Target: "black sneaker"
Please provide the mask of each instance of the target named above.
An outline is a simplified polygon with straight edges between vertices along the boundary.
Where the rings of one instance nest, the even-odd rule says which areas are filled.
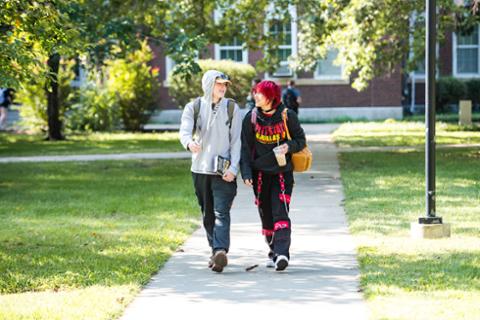
[[[275,255],[276,254],[272,251],[274,250],[270,250],[268,254],[268,258],[272,260],[274,259]]]
[[[224,267],[227,266],[228,262],[227,256],[225,250],[219,250],[215,252],[213,256],[213,260],[212,271],[219,272],[219,273],[222,272]]]
[[[276,259],[275,264],[276,271],[282,271],[286,269],[288,265],[289,261],[287,257],[283,255],[278,255]]]

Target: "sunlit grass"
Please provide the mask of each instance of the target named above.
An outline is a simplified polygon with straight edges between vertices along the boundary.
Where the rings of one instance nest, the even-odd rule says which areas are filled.
[[[340,147],[361,146],[420,146],[425,144],[425,124],[420,122],[406,122],[387,121],[383,122],[350,123],[342,124],[333,134],[335,141]],[[476,125],[469,127],[464,127],[440,122],[436,124],[436,144],[480,144],[480,127]]]
[[[110,319],[119,314],[134,295],[166,261],[171,254],[198,225],[198,210],[194,197],[189,169],[189,161],[176,160],[172,161],[130,161],[83,163],[4,164],[0,168],[0,289],[0,319]]]
[[[437,151],[437,215],[452,225],[452,238],[437,240],[414,240],[409,237],[410,223],[425,215],[424,154],[420,152],[402,153],[342,153],[340,157],[342,177],[346,196],[345,205],[351,230],[357,242],[361,272],[361,286],[372,312],[372,319],[480,319],[480,308],[478,304],[480,297],[480,209],[480,172],[478,168],[480,153],[477,149]]]

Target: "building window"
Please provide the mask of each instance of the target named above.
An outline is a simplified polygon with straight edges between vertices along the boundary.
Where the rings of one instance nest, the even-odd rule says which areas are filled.
[[[276,14],[273,5],[271,3],[266,12],[267,18],[267,22],[264,26],[264,33],[270,37],[277,37],[280,43],[275,53],[279,61],[279,67],[272,73],[266,73],[265,76],[267,79],[273,77],[294,77],[294,71],[289,66],[289,57],[297,54],[297,18],[296,7],[293,5],[289,5],[288,9],[289,13],[289,19],[287,19],[283,22]]]
[[[414,71],[412,72],[417,76],[425,77],[425,58],[422,58],[416,65],[416,67]]]
[[[458,33],[454,34],[454,59],[453,63],[454,67],[454,75],[461,77],[479,77],[480,75],[479,65],[480,59],[480,41],[479,24],[469,33],[465,34]]]
[[[338,50],[334,49],[328,51],[326,57],[323,59],[318,61],[316,71],[314,76],[318,79],[342,79],[342,66],[338,66],[334,64],[334,62],[338,54]]]
[[[176,63],[171,57],[167,56],[166,59],[165,77],[165,78],[167,81],[170,74],[173,70],[176,64]]]
[[[276,52],[276,55],[280,62],[280,67],[271,75],[276,76],[292,76],[292,71],[289,67],[288,60],[292,54],[293,50],[292,24],[290,20],[285,22],[273,21],[269,29],[270,36],[279,38],[281,42]]]
[[[230,60],[242,63],[248,63],[248,50],[243,48],[243,44],[236,36],[232,39],[225,39],[229,41],[219,44],[215,44],[215,60]],[[220,21],[223,15],[223,10],[217,9],[214,12],[214,18],[216,22]]]
[[[168,87],[169,85],[168,81],[169,79],[170,74],[172,73],[175,68],[175,67],[177,64],[178,63],[169,56],[166,56],[165,59],[165,77],[164,84],[163,82],[164,87]],[[198,52],[194,53],[196,54],[195,60],[196,62],[199,58],[199,54]]]
[[[409,75],[411,79],[417,79],[415,78],[425,79],[425,58],[424,54],[425,50],[425,46],[423,44],[422,54],[421,52],[421,57],[415,64],[414,70],[411,70]],[[420,12],[414,11],[411,15],[409,22],[410,29],[413,30],[417,29],[417,28],[424,18],[425,16],[424,12]],[[414,38],[411,33],[409,36],[409,48],[410,46],[409,55],[409,60],[412,60],[414,57]],[[436,54],[438,57],[439,51],[439,47],[437,42],[436,47]],[[423,18],[418,20],[418,17]]]
[[[222,60],[230,60],[243,63],[248,63],[247,50],[243,50],[243,44],[235,36],[230,43],[223,44],[219,44],[215,46],[215,58]]]
[[[74,78],[71,82],[71,86],[74,87],[78,88],[85,84],[87,80],[87,73],[85,67],[85,62],[81,59],[77,57],[76,59],[75,57],[75,65],[73,66],[73,70],[75,74]]]

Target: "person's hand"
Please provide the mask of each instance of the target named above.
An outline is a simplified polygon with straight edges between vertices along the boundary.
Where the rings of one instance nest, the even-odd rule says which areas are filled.
[[[232,182],[235,178],[235,176],[232,172],[228,171],[222,176],[222,177],[224,181],[228,182]]]
[[[278,146],[278,150],[279,149],[281,154],[287,154],[289,150],[289,147],[287,143],[285,143],[283,144]]]
[[[251,179],[245,179],[244,182],[244,184],[251,187],[252,185],[253,187],[253,180]]]
[[[197,142],[193,141],[188,144],[188,149],[193,153],[197,153],[201,151],[201,147]]]

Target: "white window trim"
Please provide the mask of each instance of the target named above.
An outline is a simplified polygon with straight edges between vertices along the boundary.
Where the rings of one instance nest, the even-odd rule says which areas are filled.
[[[340,66],[341,70],[340,74],[336,75],[320,75],[318,72],[318,64],[314,71],[314,79],[319,80],[348,80],[349,78],[344,76],[344,66],[342,63]]]
[[[297,31],[298,33],[297,24],[297,13],[296,6],[292,5],[289,5],[289,11],[291,18],[291,45],[280,45],[277,49],[291,49],[291,55],[294,56],[298,53],[298,48]],[[290,74],[281,74],[281,75],[273,73],[271,74],[267,72],[265,74],[265,79],[271,80],[288,77],[290,78],[297,79],[296,73],[290,68]],[[268,33],[269,29],[268,22],[264,24],[264,33]],[[266,15],[271,16],[271,12],[273,12],[273,8],[271,4]],[[280,66],[288,65],[288,61],[281,61]]]
[[[419,82],[425,81],[426,74],[426,70],[422,73],[417,72],[414,70],[415,71],[410,71],[409,76],[411,79],[414,78],[417,80],[421,81]],[[440,47],[438,43],[437,42],[436,49],[436,54],[437,60],[440,56]],[[439,66],[437,63],[436,68],[436,77],[440,76],[439,75]],[[409,56],[411,53],[410,51]]]
[[[216,44],[214,46],[214,59],[217,60],[221,60],[221,56],[220,51],[223,50],[237,50],[241,49],[242,51],[242,61],[235,61],[241,63],[248,64],[248,50],[246,49],[242,46],[232,46]]]
[[[85,68],[83,67],[86,65],[86,61],[85,57],[79,59],[79,73],[78,77],[76,77],[71,81],[70,85],[73,87],[79,88],[80,87],[87,83],[88,79],[87,78],[87,72]]]
[[[452,40],[453,51],[452,58],[452,64],[453,76],[457,78],[480,78],[480,24],[478,24],[477,28],[479,28],[478,35],[479,39],[478,40],[478,45],[461,45],[461,48],[477,48],[478,50],[478,57],[477,57],[479,65],[478,66],[479,69],[477,73],[458,73],[457,68],[457,50],[459,46],[458,47],[457,40],[458,42],[457,34],[453,31]]]
[[[170,73],[172,72],[175,65],[174,61],[170,56],[166,56],[165,59],[165,79],[163,83],[164,88],[165,87],[169,87],[168,78]],[[198,52],[197,52],[195,60],[198,60],[199,54],[198,56]]]
[[[167,56],[165,58],[165,79],[163,83],[163,87],[169,87],[169,83],[168,81],[169,75],[172,71],[175,65],[174,61],[171,57]]]
[[[217,60],[221,60],[220,56],[221,58],[220,52],[222,49],[225,50],[237,50],[242,49],[242,62],[240,63],[248,64],[248,49],[243,45],[237,46],[214,44],[214,59]],[[219,9],[215,9],[214,12],[214,20],[216,24],[221,18],[222,14]]]
[[[420,80],[424,80],[425,78],[425,71],[422,73],[420,73],[415,70],[409,72],[409,75],[410,79]],[[417,13],[413,12],[411,18],[410,16],[409,23],[410,29],[413,29],[417,18]],[[414,40],[412,34],[409,34],[409,44],[411,48]],[[437,56],[438,58],[439,49],[438,42],[437,44],[436,51]],[[409,50],[409,60],[413,55],[413,54],[412,50]],[[421,16],[424,16],[424,13],[421,13]]]
[[[419,82],[425,82],[426,67],[425,65],[425,69],[423,73],[420,73],[414,70],[409,72],[409,78],[412,79],[419,80]],[[411,17],[409,21],[410,29],[413,29],[417,18],[417,13],[413,12]],[[440,56],[440,46],[437,40],[436,47],[436,54],[437,60]],[[412,34],[410,34],[409,37],[409,42],[410,48],[412,45],[414,40]],[[440,65],[436,64],[436,77],[438,77],[439,73],[439,66]],[[413,53],[410,49],[408,54],[410,59],[412,57]],[[424,17],[424,13],[423,12],[419,15],[423,17]]]
[[[87,74],[84,68],[80,65],[79,68],[79,76],[74,78],[71,82],[70,85],[73,87],[79,88],[87,82]]]
[[[175,63],[173,59],[171,57],[167,56],[166,55],[166,60],[165,64],[166,68],[165,67],[166,76],[166,80],[167,80],[169,75],[172,71],[175,65]]]

